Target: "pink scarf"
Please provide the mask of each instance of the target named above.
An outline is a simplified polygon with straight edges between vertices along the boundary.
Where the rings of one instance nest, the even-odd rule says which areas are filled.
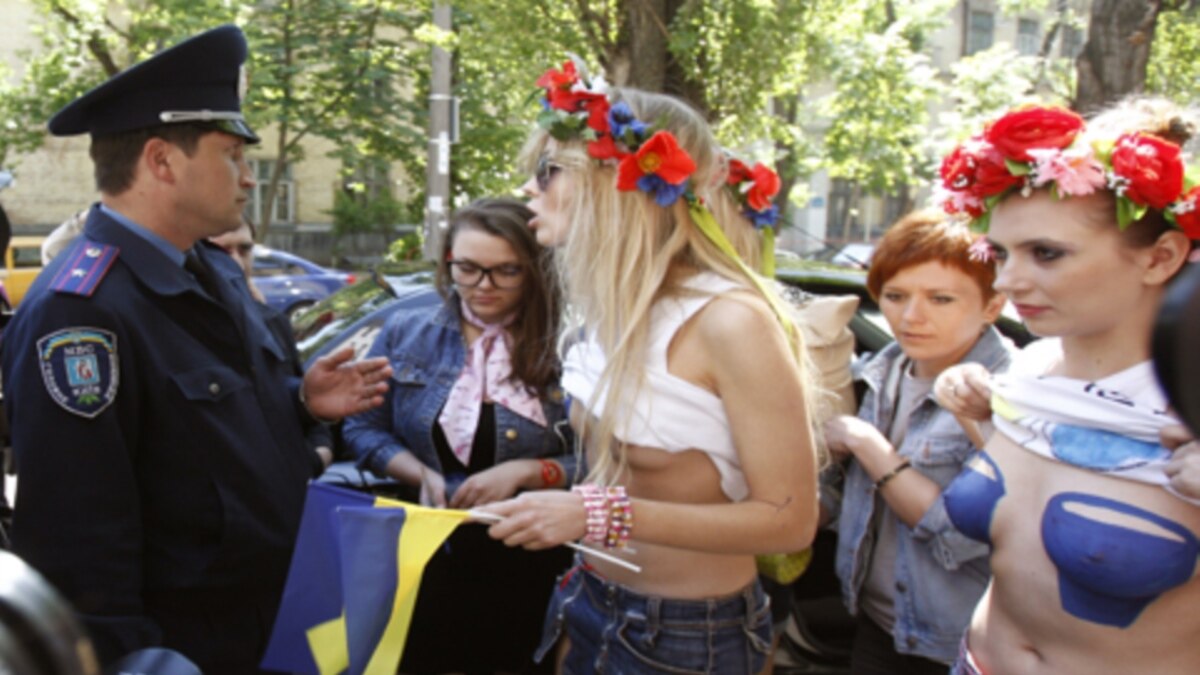
[[[479,422],[482,404],[486,398],[543,427],[548,426],[541,403],[524,385],[514,384],[511,378],[511,356],[509,350],[510,335],[505,328],[516,318],[514,313],[498,323],[484,324],[463,301],[461,308],[463,319],[484,331],[466,353],[464,367],[452,389],[440,415],[439,420],[451,449],[464,466],[468,466],[474,438]]]

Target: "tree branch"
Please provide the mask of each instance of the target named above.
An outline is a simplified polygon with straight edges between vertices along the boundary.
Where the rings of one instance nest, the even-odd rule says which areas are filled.
[[[89,32],[85,44],[89,52],[93,55],[108,77],[115,75],[121,70],[105,45],[100,34],[94,30]],[[84,29],[82,20],[56,1],[51,3],[51,9],[68,23],[81,31]]]

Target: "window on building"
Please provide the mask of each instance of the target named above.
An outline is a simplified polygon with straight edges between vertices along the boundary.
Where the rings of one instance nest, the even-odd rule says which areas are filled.
[[[969,15],[965,54],[970,55],[989,49],[993,45],[994,33],[994,13],[984,11],[972,10]]]
[[[1039,53],[1041,40],[1039,26],[1036,20],[1021,18],[1018,23],[1017,49],[1020,54],[1027,56],[1035,56]]]
[[[1083,32],[1077,28],[1070,26],[1062,26],[1061,51],[1061,56],[1064,58],[1075,59],[1079,54],[1083,45]]]
[[[249,164],[255,176],[257,184],[253,191],[245,212],[248,218],[257,223],[261,219],[262,206],[267,197],[275,159],[250,159]],[[295,189],[291,163],[285,163],[277,188],[272,223],[295,223]]]

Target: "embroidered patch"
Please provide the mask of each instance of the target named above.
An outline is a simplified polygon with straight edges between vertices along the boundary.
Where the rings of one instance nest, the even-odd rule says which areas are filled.
[[[112,332],[90,327],[76,327],[57,331],[44,336],[38,340],[38,357],[44,383],[51,398],[69,412],[90,419],[96,417],[114,401],[117,392],[119,376],[116,337]]]

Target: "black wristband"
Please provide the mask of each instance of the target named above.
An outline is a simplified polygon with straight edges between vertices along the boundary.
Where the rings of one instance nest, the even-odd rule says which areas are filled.
[[[910,467],[911,463],[906,457],[902,462],[890,471],[879,478],[874,484],[875,489],[878,491],[899,474]]]

